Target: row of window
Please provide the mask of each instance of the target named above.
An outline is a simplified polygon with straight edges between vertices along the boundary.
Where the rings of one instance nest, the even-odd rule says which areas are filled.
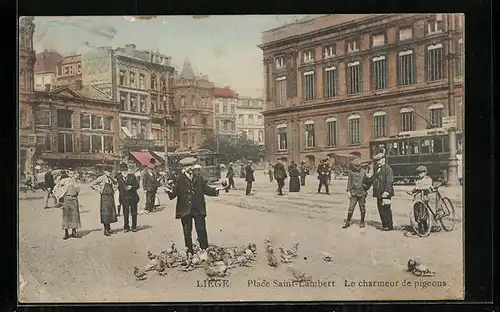
[[[438,14],[426,20],[426,35],[432,35],[441,33],[445,30],[443,18],[443,14]],[[386,31],[383,31],[370,35],[370,45],[372,49],[385,46],[389,43],[387,39]],[[398,27],[397,34],[397,42],[406,42],[414,39],[413,29],[413,25]],[[346,54],[360,52],[361,40],[359,37],[346,40],[344,50]],[[322,58],[326,60],[337,56],[337,44],[328,44],[322,47]],[[316,58],[315,51],[314,49],[309,49],[301,52],[301,64],[314,63]],[[279,70],[285,68],[285,64],[284,57],[279,57],[275,59],[275,68]],[[455,15],[455,23],[456,27],[462,27],[462,17],[459,15]]]
[[[359,60],[346,63],[345,78],[346,93],[350,95],[358,94],[362,93],[363,87],[363,74],[370,74],[371,90],[383,90],[389,88],[389,83],[388,60],[386,55],[379,55],[371,58],[371,68],[370,73],[363,73],[362,66]],[[425,69],[427,82],[436,82],[444,79],[444,49],[441,43],[427,45],[426,56],[426,64]],[[397,86],[404,86],[411,85],[416,83],[416,72],[417,68],[414,51],[410,49],[399,52],[396,60],[397,76]],[[325,67],[323,75],[324,93],[324,98],[332,98],[340,95],[338,90],[339,82],[338,68],[334,66]],[[302,83],[303,92],[302,96],[305,101],[313,100],[317,97],[316,86],[316,77],[314,69],[303,72]],[[275,93],[275,102],[276,106],[284,106],[287,96],[287,85],[286,76],[276,78]],[[456,63],[461,65],[457,69],[457,75],[461,75],[462,65],[462,59]]]
[[[148,97],[149,96],[135,93],[124,92],[120,92],[120,99],[119,97],[120,105],[120,110],[130,112],[142,113],[144,114],[148,113],[147,107],[148,105]],[[161,104],[166,103],[166,98],[165,101],[165,103],[163,100]],[[150,103],[151,108],[154,103]]]
[[[85,113],[80,113],[80,125],[81,129],[87,129],[98,130],[111,131],[111,125],[113,117],[108,116],[96,115]],[[67,129],[73,129],[73,112],[66,110],[57,110],[57,127]],[[35,124],[38,126],[51,126],[51,109],[37,108],[35,111]]]
[[[165,75],[159,74],[158,76],[155,74],[151,74],[150,83],[147,87],[146,74],[136,74],[135,72],[123,70],[119,70],[119,85],[124,86],[136,88],[146,90],[148,89],[162,91],[167,87],[167,80]]]
[[[142,120],[130,118],[121,118],[120,123],[122,132],[125,133],[126,137],[130,138],[139,139],[147,139],[151,138],[151,123],[147,120]]]
[[[216,129],[219,130],[227,130],[225,131],[235,130],[236,128],[236,127],[235,123],[230,120],[217,120],[216,123]]]
[[[248,130],[240,130],[240,133],[245,136],[251,141],[256,141],[260,143],[262,143],[264,140],[264,131],[262,130],[258,130],[256,133],[254,130],[250,129]],[[254,134],[258,133],[257,134],[257,135]]]
[[[81,145],[80,152],[97,153],[113,153],[113,136],[109,135],[95,134],[81,134]],[[71,153],[75,151],[74,142],[74,134],[70,133],[58,133],[58,141],[56,150],[60,153]],[[52,144],[51,140],[50,133],[45,134],[47,135],[39,134],[39,138],[43,140],[43,150],[46,152],[52,152]]]
[[[238,115],[238,124],[245,125],[245,124],[252,125],[254,124],[254,119],[254,115],[250,114],[246,115],[248,117],[245,119],[243,114],[239,114],[241,115]],[[261,115],[256,115],[256,122],[255,124],[260,125],[258,124],[263,124],[263,116]]]
[[[355,145],[362,143],[362,123],[360,115],[355,114],[348,117],[347,131],[348,135],[348,144]],[[388,120],[386,112],[376,112],[373,116],[372,133],[374,138],[388,137]],[[415,131],[415,112],[409,108],[403,108],[400,112],[400,132]],[[328,147],[335,147],[338,143],[338,126],[336,118],[330,118],[326,120],[326,140],[325,145]],[[305,148],[316,148],[316,129],[314,121],[306,121],[304,124],[304,130]],[[429,109],[429,121],[434,128],[442,128],[443,107],[439,105],[435,105]],[[285,123],[277,127],[278,150],[281,151],[287,150],[287,127]]]
[[[222,113],[226,114],[231,113],[236,113],[236,105],[234,104],[230,105],[229,103],[223,103],[222,106]],[[215,113],[220,113],[221,111],[220,106],[216,104],[215,107]]]
[[[187,127],[188,125],[188,118],[185,116],[183,116],[182,119],[182,123],[183,127]],[[208,120],[206,116],[202,116],[201,119],[201,125],[206,125],[208,124]],[[195,116],[191,116],[190,123],[189,125],[198,125],[197,121],[196,123],[196,118]]]
[[[193,106],[197,107],[210,108],[211,108],[211,99],[207,97],[201,97],[192,96],[192,102]],[[187,105],[187,101],[185,96],[182,96],[180,99],[180,106],[185,106]]]

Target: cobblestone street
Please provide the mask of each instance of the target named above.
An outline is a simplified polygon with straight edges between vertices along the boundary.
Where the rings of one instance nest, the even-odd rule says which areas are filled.
[[[317,181],[315,176],[307,176],[307,186],[298,193],[293,193],[280,197],[276,196],[276,183],[270,183],[262,171],[256,171],[253,196],[244,196],[244,179],[236,179],[236,190],[221,194],[216,198],[207,197],[207,228],[210,243],[222,246],[233,246],[253,242],[257,244],[258,257],[253,266],[231,269],[228,288],[197,288],[197,282],[206,279],[202,269],[184,273],[176,268],[169,269],[167,276],[158,276],[153,272],[148,273],[148,279],[138,282],[133,273],[133,266],[148,264],[147,251],[158,252],[174,242],[183,249],[182,226],[174,217],[175,200],[170,201],[164,191],[160,193],[161,204],[159,211],[139,215],[139,229],[137,233],[119,231],[110,237],[105,237],[99,219],[99,196],[86,185],[82,186],[80,200],[83,238],[64,240],[61,225],[61,210],[57,208],[44,209],[43,192],[20,194],[19,214],[20,300],[24,302],[115,301],[151,301],[174,302],[200,300],[206,301],[245,300],[312,300],[427,299],[454,299],[462,296],[463,276],[461,188],[443,187],[442,193],[451,198],[455,206],[457,223],[453,232],[434,232],[427,238],[406,237],[405,229],[409,224],[408,213],[413,199],[405,194],[410,186],[397,186],[393,204],[395,231],[383,233],[375,228],[380,224],[375,199],[369,197],[367,201],[367,227],[360,229],[357,224],[359,217],[359,208],[355,211],[353,226],[344,230],[342,226],[347,210],[346,180],[333,180],[331,186],[331,195],[316,194]],[[286,280],[293,279],[286,266],[292,266],[312,275],[313,280],[334,281],[336,287],[308,288],[260,288],[247,286],[249,280]],[[289,248],[296,242],[300,243],[298,260],[294,263],[273,268],[267,265],[263,243],[265,238],[269,238],[278,246]],[[359,287],[359,281],[399,281],[399,286],[404,279],[411,281],[412,292],[406,298],[401,297],[400,287]],[[419,259],[437,274],[433,277],[418,278],[405,271],[407,261],[411,258]],[[414,284],[416,280],[439,281],[440,287],[420,283]],[[322,252],[333,253],[333,262],[322,261]],[[123,227],[123,220],[120,216],[117,223],[111,225],[117,231]],[[346,287],[351,281],[356,281],[356,287]],[[145,198],[141,198],[140,206],[142,211]]]

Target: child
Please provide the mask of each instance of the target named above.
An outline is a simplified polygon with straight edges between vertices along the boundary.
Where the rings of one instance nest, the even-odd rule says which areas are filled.
[[[365,227],[364,221],[366,212],[365,205],[366,201],[367,191],[366,183],[368,178],[367,173],[364,169],[361,168],[361,163],[357,158],[351,162],[351,169],[349,172],[347,186],[347,191],[349,199],[349,206],[347,218],[343,227],[345,229],[349,227],[351,219],[353,215],[356,204],[359,204],[361,215],[361,220],[359,225],[360,229]]]
[[[428,200],[427,196],[429,192],[432,188],[432,184],[433,184],[432,178],[427,175],[427,169],[425,166],[421,165],[416,168],[416,171],[419,178],[415,183],[415,187],[412,191],[412,195],[420,191],[424,191],[422,195],[422,199],[427,202],[428,202]]]

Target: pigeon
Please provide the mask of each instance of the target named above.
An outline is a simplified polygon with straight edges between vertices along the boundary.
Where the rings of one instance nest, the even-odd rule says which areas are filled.
[[[410,272],[416,276],[423,277],[431,277],[435,275],[435,274],[436,273],[431,271],[422,264],[415,260],[411,259],[410,259],[407,264],[407,271]]]
[[[139,282],[140,281],[147,279],[147,275],[144,268],[142,268],[142,269],[136,266],[134,268],[134,274]]]
[[[156,257],[152,252],[148,251],[147,256],[149,260],[152,260]]]
[[[312,277],[311,276],[307,276],[306,273],[300,271],[294,268],[288,266],[287,271],[291,272],[296,281],[311,281],[312,279]]]
[[[155,270],[156,270],[158,275],[162,276],[167,274],[166,270],[167,266],[165,262],[161,260],[157,266],[155,266]]]
[[[278,262],[276,258],[273,253],[269,253],[271,254],[268,254],[267,259],[268,257],[268,265],[273,267],[277,267],[278,266]]]
[[[204,268],[204,271],[207,276],[212,279],[219,275],[219,271],[210,266],[208,263],[206,263],[203,268]]]
[[[327,262],[332,262],[333,260],[333,255],[331,253],[327,252],[323,252],[323,260]]]
[[[296,243],[292,248],[284,252],[288,255],[293,257],[297,257],[299,243]]]

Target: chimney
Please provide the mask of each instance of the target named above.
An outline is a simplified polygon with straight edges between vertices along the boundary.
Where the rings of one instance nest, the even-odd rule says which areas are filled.
[[[77,90],[83,89],[82,88],[82,81],[81,79],[77,79],[76,81],[75,79],[75,85]]]
[[[51,84],[45,84],[45,90],[46,92],[50,92],[51,86]]]

